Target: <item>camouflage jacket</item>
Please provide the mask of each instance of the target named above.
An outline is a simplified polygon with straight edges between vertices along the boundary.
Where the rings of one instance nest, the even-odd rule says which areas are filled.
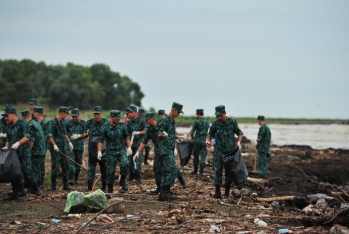
[[[147,125],[144,120],[143,118],[139,117],[138,116],[135,120],[131,120],[127,122],[127,127],[128,133],[131,137],[133,131],[140,131],[147,130]],[[138,148],[143,139],[144,135],[135,135],[133,141],[132,147],[134,147]]]
[[[175,147],[176,137],[175,139],[176,129],[175,124],[175,120],[167,116],[163,117],[165,118],[159,119],[158,118],[157,130],[157,134],[162,134],[160,133],[165,132],[169,135],[166,137],[159,138],[159,144],[158,142],[159,150],[159,155],[164,155],[169,154],[173,155]]]
[[[195,134],[193,133],[196,132],[195,135],[194,140],[200,142],[205,143],[209,127],[209,123],[206,119],[202,118],[198,118],[194,123],[192,128],[190,132],[191,134]]]
[[[7,142],[9,142],[11,147],[14,143],[15,143],[19,141],[24,137],[30,138],[30,135],[27,123],[24,121],[20,119],[18,119],[16,123],[8,125],[7,134]],[[22,144],[18,147],[17,152],[19,158],[30,156],[31,156],[29,141],[25,142],[27,143]]]
[[[98,142],[102,142],[106,141],[106,149],[107,151],[112,150],[117,150],[126,149],[126,139],[130,137],[126,127],[123,123],[119,123],[115,126],[113,126],[109,123],[102,126],[100,133],[100,137],[98,138]]]
[[[45,138],[42,127],[41,126],[38,122],[34,120],[31,120],[28,122],[27,123],[29,127],[30,137],[30,141],[34,142],[34,144],[31,150],[31,154],[34,156],[35,155],[37,156],[41,155],[46,155],[46,143]]]
[[[86,123],[86,130],[89,130],[89,134],[90,132],[99,133],[101,129],[104,124],[109,124],[109,121],[107,119],[103,118],[98,122],[95,121],[94,118],[89,119]]]
[[[269,151],[271,140],[271,133],[269,127],[265,124],[264,124],[260,126],[258,134],[258,139],[261,140],[257,142],[257,151],[260,152],[265,152],[265,153]]]
[[[66,123],[67,133],[74,147],[73,151],[74,150],[84,150],[84,138],[79,138],[75,140],[73,140],[70,138],[72,134],[82,134],[86,133],[86,122],[83,120],[79,119],[78,122],[74,122],[73,120],[70,120]]]
[[[207,136],[208,138],[213,139],[211,138],[216,138],[215,149],[220,151],[224,153],[225,154],[235,150],[236,148],[235,134],[238,135],[243,135],[243,133],[240,129],[236,120],[231,118],[227,117],[227,119],[224,123],[218,120],[214,121],[211,127]]]
[[[56,118],[54,118],[50,120],[47,125],[47,136],[48,138],[53,137],[54,140],[56,144],[60,151],[66,151],[68,146],[68,142],[66,140],[66,134],[67,136],[66,128],[63,122],[64,121],[58,121],[58,119]],[[52,144],[48,144],[50,145],[50,151],[53,151],[54,149]]]
[[[156,127],[148,126],[146,133],[143,138],[142,144],[147,144],[149,140],[153,140],[152,141],[154,145],[155,149],[154,150],[156,156],[158,152],[158,141],[159,143],[158,137],[158,133]],[[159,121],[158,119],[157,121]]]

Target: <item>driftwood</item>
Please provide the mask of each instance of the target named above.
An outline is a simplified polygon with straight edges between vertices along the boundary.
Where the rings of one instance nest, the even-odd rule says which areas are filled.
[[[279,201],[289,201],[293,200],[295,196],[285,196],[281,197],[277,197],[261,198],[257,198],[258,201],[265,202],[270,203],[268,202]]]

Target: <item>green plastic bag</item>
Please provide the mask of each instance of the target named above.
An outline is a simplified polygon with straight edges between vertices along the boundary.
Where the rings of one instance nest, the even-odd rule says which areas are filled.
[[[75,206],[83,203],[85,194],[82,192],[72,191],[74,192],[70,192],[67,196],[67,201],[66,206],[64,210],[64,212],[69,213],[72,206]]]
[[[93,209],[100,210],[107,207],[108,205],[108,203],[105,194],[102,190],[98,189],[94,192],[84,196],[83,204],[89,209]]]

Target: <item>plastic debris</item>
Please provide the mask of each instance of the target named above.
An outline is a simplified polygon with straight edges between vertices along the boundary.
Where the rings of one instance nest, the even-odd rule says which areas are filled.
[[[52,223],[59,224],[61,223],[61,221],[57,219],[52,218],[50,222]]]
[[[220,230],[217,226],[213,225],[211,225],[211,229],[210,227],[209,232],[222,232]]]
[[[105,222],[110,223],[114,221],[111,219],[112,218],[104,214],[102,214],[98,216],[97,219]]]
[[[255,224],[258,225],[262,227],[266,227],[267,225],[267,223],[263,221],[258,218],[255,218],[254,221]]]
[[[279,229],[278,233],[289,233],[289,230],[285,228],[281,228],[283,229]]]

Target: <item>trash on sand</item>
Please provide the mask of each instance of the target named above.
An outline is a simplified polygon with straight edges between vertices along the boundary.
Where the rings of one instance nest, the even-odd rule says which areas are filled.
[[[114,221],[108,216],[104,214],[102,214],[98,216],[97,219],[105,222],[110,223]]]
[[[211,225],[211,229],[210,227],[209,232],[222,232],[220,230],[217,226],[213,225]]]
[[[81,217],[81,214],[68,214],[68,217],[72,217],[79,218]]]
[[[51,221],[51,223],[59,224],[62,222],[60,220],[52,218]]]
[[[265,227],[267,226],[267,223],[263,221],[258,218],[255,218],[254,221],[254,223],[260,226]]]

